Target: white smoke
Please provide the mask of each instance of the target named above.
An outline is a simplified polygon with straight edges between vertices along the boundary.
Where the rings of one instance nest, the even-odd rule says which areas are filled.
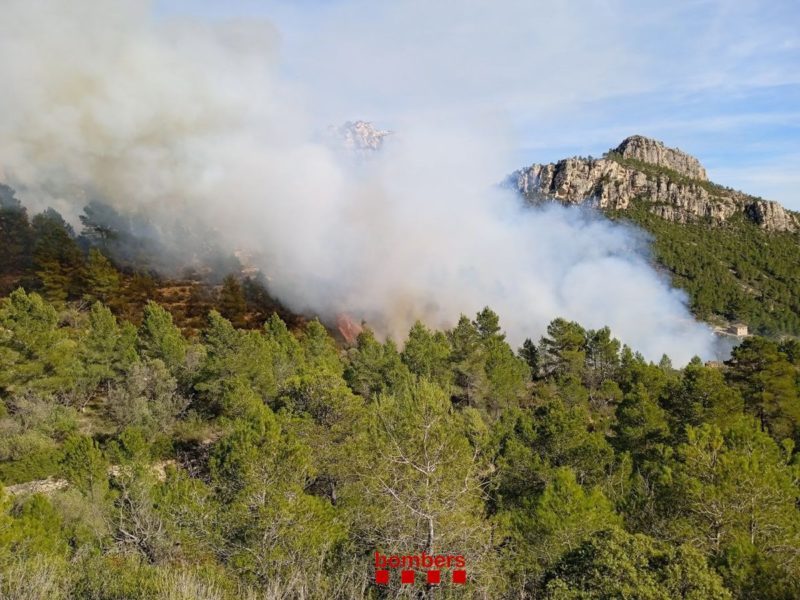
[[[278,33],[267,25],[238,24],[154,23],[140,1],[6,0],[0,27],[0,167],[5,178],[32,209],[52,205],[74,220],[88,197],[99,197],[123,210],[215,229],[233,247],[254,250],[276,296],[294,310],[314,313],[328,319],[343,311],[399,338],[417,317],[435,326],[452,325],[460,313],[473,314],[487,304],[499,313],[513,343],[542,334],[548,322],[559,315],[593,328],[609,325],[615,335],[654,361],[664,352],[681,364],[696,354],[710,357],[713,335],[690,317],[684,297],[649,266],[640,233],[578,208],[523,208],[515,196],[494,184],[512,169],[507,144],[493,123],[468,126],[422,115],[390,127],[398,132],[376,157],[355,166],[314,140],[314,102],[278,77]]]

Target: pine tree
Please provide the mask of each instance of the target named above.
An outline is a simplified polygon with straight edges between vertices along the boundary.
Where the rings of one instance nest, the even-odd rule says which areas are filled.
[[[113,265],[99,250],[92,248],[89,252],[88,258],[84,273],[84,277],[86,293],[85,297],[91,301],[99,301],[108,304],[113,304],[119,300],[120,280],[120,275]]]
[[[511,541],[504,553],[504,565],[515,582],[515,587],[526,589],[532,588],[543,572],[557,563],[565,553],[573,551],[597,532],[622,526],[622,518],[615,513],[611,504],[597,487],[586,491],[577,483],[574,471],[564,466],[554,470],[542,493],[537,497],[528,497],[523,500],[520,507],[500,513],[497,520]]]
[[[797,383],[798,369],[793,366],[775,342],[759,337],[752,337],[747,339],[733,350],[730,360],[726,363],[729,367],[728,378],[733,385],[741,391],[747,409],[758,418],[763,429],[770,432],[777,441],[797,435],[800,424],[800,401]]]
[[[72,229],[57,212],[51,208],[33,218],[32,225],[34,236],[34,247],[33,256],[35,269],[40,280],[46,297],[53,301],[61,301],[80,296],[82,281],[83,257],[75,241]]]
[[[341,377],[344,371],[344,365],[335,342],[318,319],[314,319],[306,324],[305,328],[300,337],[300,342],[304,357],[304,361],[307,370],[313,373],[323,373]]]
[[[670,537],[689,542],[717,560],[725,556],[731,567],[742,568],[748,555],[766,563],[771,560],[780,563],[783,567],[774,569],[774,577],[796,577],[800,570],[800,555],[785,550],[800,547],[800,521],[797,517],[797,467],[791,463],[792,445],[779,446],[766,432],[760,431],[757,420],[750,417],[742,417],[725,432],[709,424],[687,429],[687,442],[678,446],[675,461],[669,465],[669,474],[659,491],[659,515],[661,522],[655,525]],[[737,587],[747,583],[741,580],[736,582]]]
[[[638,458],[645,459],[652,458],[660,446],[667,441],[670,433],[668,422],[665,411],[651,398],[643,384],[637,384],[631,393],[626,394],[622,402],[617,409],[617,421],[613,428],[616,434],[615,444],[619,450],[626,451]]]
[[[403,362],[395,344],[391,339],[382,344],[376,339],[374,333],[369,328],[365,328],[357,337],[356,347],[351,349],[349,353],[349,363],[345,370],[344,376],[348,384],[354,392],[366,398],[370,398],[382,392],[400,391],[410,383],[411,375],[407,367]]]
[[[420,321],[416,321],[410,331],[404,348],[401,354],[402,360],[413,374],[420,377],[424,377],[446,389],[450,387],[452,376],[449,365],[451,350],[447,337],[441,332],[433,332]]]
[[[243,327],[245,323],[245,316],[247,309],[247,305],[241,285],[237,279],[232,275],[228,275],[223,281],[222,288],[219,295],[218,305],[220,314],[230,321],[236,327]]]
[[[273,370],[278,387],[283,387],[289,379],[295,376],[303,370],[304,354],[298,340],[289,330],[284,322],[277,314],[273,313],[264,325],[264,335],[272,342],[274,350],[273,359]]]
[[[535,380],[539,377],[540,369],[540,351],[530,338],[526,338],[518,352],[520,356],[527,364],[531,372],[532,379]]]
[[[454,374],[455,396],[469,406],[479,406],[483,401],[488,390],[488,382],[485,369],[486,359],[485,352],[478,329],[465,315],[461,315],[456,327],[449,332],[448,336],[452,350],[450,357],[451,368]]]
[[[138,331],[139,347],[143,356],[153,359],[160,359],[173,375],[177,375],[184,366],[188,345],[177,326],[173,322],[172,315],[165,309],[153,301],[148,301],[144,309],[142,321]]]
[[[483,464],[479,448],[473,447],[465,431],[462,419],[454,411],[448,395],[435,385],[420,379],[407,392],[379,395],[350,441],[346,470],[349,474],[338,500],[343,510],[351,516],[354,533],[366,549],[397,554],[424,552],[428,554],[463,554],[478,585],[491,586],[494,572],[488,545],[490,529],[482,518],[483,506],[480,476]]]
[[[0,274],[23,274],[30,268],[30,257],[32,249],[32,234],[26,210],[16,198],[14,192],[11,188],[0,183],[0,240],[2,240],[3,250],[0,254]]]
[[[61,469],[63,476],[85,496],[95,502],[99,502],[107,491],[108,487],[108,464],[97,444],[93,439],[80,435],[72,435],[64,442],[63,455],[61,463]]]
[[[596,534],[562,559],[544,578],[546,600],[563,600],[619,598],[632,598],[654,600],[673,600],[677,598],[712,600],[730,600],[731,596],[718,574],[711,570],[700,553],[687,545],[675,548],[641,534],[629,534],[616,528]]]
[[[210,408],[214,409],[227,387],[237,379],[249,386],[255,394],[265,402],[274,399],[278,390],[273,366],[274,362],[275,347],[267,337],[258,331],[248,331],[238,330],[216,311],[212,311],[208,318],[208,325],[203,334],[206,353],[196,379],[195,389],[202,393]]]
[[[665,394],[663,406],[669,412],[677,432],[689,426],[698,426],[704,423],[713,423],[724,429],[741,415],[744,408],[743,400],[739,391],[727,384],[720,370],[704,366],[700,360],[693,360],[682,371],[681,380],[672,385],[669,393]]]
[[[329,502],[322,498],[308,494],[306,488],[314,473],[309,447],[295,436],[281,415],[276,415],[253,394],[241,390],[237,397],[249,405],[247,419],[236,419],[230,432],[215,446],[209,463],[211,479],[224,506],[218,517],[222,531],[231,532],[223,549],[230,558],[229,564],[235,572],[262,585],[275,580],[289,581],[293,576],[302,581],[300,597],[308,597],[315,584],[314,577],[319,571],[319,557],[324,556],[344,538],[344,530]]]
[[[89,328],[81,341],[80,354],[84,369],[84,376],[88,387],[87,391],[90,395],[98,385],[109,382],[123,375],[138,359],[136,351],[136,328],[127,322],[120,326],[111,311],[100,303],[94,303],[89,316]]]
[[[20,394],[30,390],[46,395],[67,395],[74,391],[81,376],[81,365],[78,359],[78,344],[70,337],[69,332],[58,325],[58,313],[36,293],[27,294],[21,287],[3,300],[0,306],[0,392],[7,394]]]
[[[97,246],[106,253],[111,252],[113,247],[118,245],[127,235],[128,224],[126,219],[110,206],[93,200],[83,208],[83,213],[79,216],[82,226],[81,236],[87,240],[92,246]],[[125,239],[126,243],[132,240]]]
[[[542,338],[540,344],[540,360],[544,376],[557,378],[567,376],[577,376],[582,372],[586,359],[586,332],[579,324],[561,319],[556,319],[547,326],[547,337]]]

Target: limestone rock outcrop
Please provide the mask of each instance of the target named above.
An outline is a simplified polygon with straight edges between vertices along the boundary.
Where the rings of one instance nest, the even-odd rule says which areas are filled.
[[[706,220],[720,225],[738,213],[768,231],[799,231],[800,225],[798,215],[787,210],[776,202],[768,201],[709,182],[704,168],[697,159],[679,150],[666,147],[661,142],[640,136],[631,136],[601,158],[571,158],[548,164],[536,164],[516,172],[511,177],[511,183],[530,201],[556,200],[566,204],[590,203],[601,209],[626,210],[635,198],[644,202],[649,210],[665,219],[682,223],[697,220]]]
[[[693,179],[707,181],[707,173],[697,158],[676,149],[666,147],[662,142],[638,135],[634,135],[625,139],[614,151],[626,159],[632,159],[667,168]]]

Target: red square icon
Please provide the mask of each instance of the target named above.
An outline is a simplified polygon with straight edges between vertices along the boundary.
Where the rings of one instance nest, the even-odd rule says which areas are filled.
[[[384,585],[388,585],[389,581],[389,570],[378,570],[375,574],[375,580],[376,584]]]
[[[401,584],[413,584],[415,581],[415,571],[411,570],[401,570]]]
[[[439,570],[432,570],[427,572],[427,584],[439,584],[441,577]]]
[[[452,582],[455,584],[466,584],[466,576],[467,574],[465,570],[454,570],[452,573]]]

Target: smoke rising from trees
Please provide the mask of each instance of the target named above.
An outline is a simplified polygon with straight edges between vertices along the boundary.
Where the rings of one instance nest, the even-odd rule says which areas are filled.
[[[400,338],[416,318],[435,326],[451,325],[460,313],[473,314],[487,304],[499,313],[513,343],[541,335],[550,320],[560,315],[594,328],[609,325],[616,336],[655,361],[665,352],[681,365],[694,355],[711,356],[713,335],[690,317],[684,296],[648,264],[645,239],[634,229],[611,223],[587,210],[554,206],[532,209],[495,183],[514,167],[502,126],[491,120],[449,122],[439,114],[414,114],[400,123],[380,123],[398,131],[375,156],[357,162],[320,142],[313,116],[325,98],[315,95],[313,82],[289,82],[280,76],[280,34],[268,23],[155,21],[148,7],[132,0],[109,3],[104,0],[9,0],[0,23],[0,71],[5,91],[0,96],[0,178],[17,189],[19,197],[33,210],[53,206],[74,223],[86,202],[99,199],[126,213],[149,216],[179,264],[193,253],[192,241],[177,230],[213,230],[231,249],[246,248],[269,277],[272,292],[291,308],[331,319],[343,311],[383,332]]]

